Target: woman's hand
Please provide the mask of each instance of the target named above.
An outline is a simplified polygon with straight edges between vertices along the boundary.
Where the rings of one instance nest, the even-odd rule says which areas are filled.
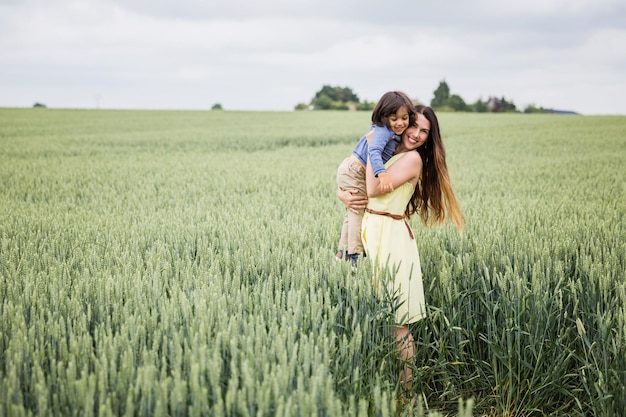
[[[346,208],[357,214],[366,208],[368,199],[366,196],[347,190],[338,189],[337,193],[338,197],[344,204]]]

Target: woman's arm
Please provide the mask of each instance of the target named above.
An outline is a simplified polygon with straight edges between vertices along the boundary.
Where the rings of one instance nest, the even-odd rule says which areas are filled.
[[[394,189],[406,182],[410,182],[415,186],[421,174],[422,166],[422,159],[418,152],[414,151],[408,151],[394,163],[391,165],[387,171],[388,176]],[[368,197],[376,197],[384,194],[380,186],[380,181],[374,174],[370,161],[368,160],[366,171],[366,186]]]

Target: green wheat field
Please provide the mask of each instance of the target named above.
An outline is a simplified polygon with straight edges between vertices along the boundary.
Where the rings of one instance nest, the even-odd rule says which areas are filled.
[[[398,397],[399,365],[391,335],[389,301],[377,298],[371,289],[369,261],[352,274],[348,265],[333,260],[343,214],[334,183],[337,166],[369,126],[370,112],[119,111],[99,110],[0,109],[0,416],[620,416],[626,407],[626,117],[440,113],[452,181],[468,223],[463,237],[449,224],[427,230],[416,217],[411,220],[422,261],[429,316],[411,328],[417,343],[415,408]]]

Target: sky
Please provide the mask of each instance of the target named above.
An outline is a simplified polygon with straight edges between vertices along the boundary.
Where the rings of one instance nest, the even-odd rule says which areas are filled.
[[[348,87],[363,101],[376,102],[385,91],[398,90],[427,105],[442,80],[469,104],[495,96],[513,102],[520,111],[529,105],[588,114],[626,114],[626,0],[441,0],[437,1],[401,0],[390,2],[363,0],[0,0],[0,107],[31,107],[36,101],[52,108],[205,110],[219,103],[226,110],[253,110],[290,111],[299,103],[308,103],[324,85]]]

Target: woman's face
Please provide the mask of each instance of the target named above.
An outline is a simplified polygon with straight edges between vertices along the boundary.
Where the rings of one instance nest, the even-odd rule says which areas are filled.
[[[429,136],[430,130],[431,125],[429,120],[423,115],[418,113],[416,116],[416,121],[415,125],[408,127],[404,133],[402,137],[402,141],[407,150],[414,150],[426,143]]]

